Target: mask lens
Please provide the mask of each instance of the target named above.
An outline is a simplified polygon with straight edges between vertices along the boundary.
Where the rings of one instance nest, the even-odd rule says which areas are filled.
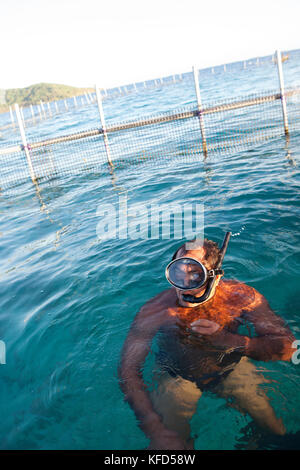
[[[167,278],[171,284],[180,289],[187,289],[185,290],[195,289],[201,287],[205,283],[206,279],[206,271],[205,267],[195,260],[188,258],[184,258],[173,261],[168,267],[166,273]]]

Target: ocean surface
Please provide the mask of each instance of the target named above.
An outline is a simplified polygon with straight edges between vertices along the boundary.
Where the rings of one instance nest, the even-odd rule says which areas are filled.
[[[300,131],[293,131],[289,143],[281,136],[233,154],[200,156],[188,162],[146,163],[139,167],[128,164],[112,172],[105,163],[97,171],[58,176],[35,187],[28,176],[13,190],[0,192],[0,340],[6,344],[6,364],[0,364],[0,449],[144,449],[149,445],[119,387],[117,371],[121,349],[132,321],[143,304],[168,286],[164,273],[165,267],[182,240],[162,237],[151,239],[137,237],[98,239],[100,216],[103,207],[114,207],[118,212],[121,200],[127,199],[127,206],[139,211],[139,222],[147,224],[147,210],[154,204],[202,204],[204,209],[204,236],[221,243],[226,230],[233,233],[224,262],[225,277],[238,279],[258,289],[268,300],[273,310],[286,321],[296,338],[300,340],[299,267],[299,187]],[[257,368],[270,380],[265,389],[278,416],[283,418],[287,431],[284,437],[260,436],[250,417],[227,405],[226,401],[210,393],[203,393],[191,423],[196,449],[245,449],[252,445],[262,449],[300,448],[300,405],[299,398],[300,364],[256,361]],[[192,88],[181,83],[105,101],[104,107],[108,123],[162,112],[195,102]],[[279,88],[274,66],[269,65],[232,72],[207,75],[201,89],[204,102]],[[35,139],[97,126],[97,108],[85,107],[56,117],[28,130]],[[284,63],[288,85],[294,86],[300,83],[299,62]],[[143,373],[146,383],[150,382],[154,358],[154,349],[146,360]],[[16,134],[5,132],[2,144],[20,140]],[[66,158],[72,158],[65,145]]]

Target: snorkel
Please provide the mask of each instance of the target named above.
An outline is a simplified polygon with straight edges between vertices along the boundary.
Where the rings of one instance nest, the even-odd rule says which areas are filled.
[[[220,252],[219,259],[215,268],[207,271],[207,276],[205,276],[205,281],[204,286],[206,284],[205,292],[199,297],[194,296],[191,294],[186,294],[182,293],[182,299],[186,302],[190,303],[199,304],[205,302],[211,298],[214,294],[215,289],[219,281],[224,274],[224,272],[221,268],[223,261],[228,245],[231,234],[231,232],[227,232],[224,239]],[[190,288],[183,288],[178,286],[174,286],[182,291],[187,290],[194,290]],[[166,272],[167,273],[172,263],[173,263],[177,260],[173,260],[168,266]],[[170,280],[168,274],[166,274],[167,280],[173,284]],[[196,289],[197,287],[193,288]],[[201,265],[201,263],[198,264]]]

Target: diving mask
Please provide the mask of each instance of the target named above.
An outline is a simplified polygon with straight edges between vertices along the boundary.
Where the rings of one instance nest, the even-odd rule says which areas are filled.
[[[209,270],[200,262],[192,258],[186,257],[177,258],[169,263],[166,269],[166,277],[169,283],[178,289],[184,291],[189,291],[198,289],[206,285],[205,293],[199,297],[188,294],[182,294],[183,300],[190,303],[202,303],[210,298],[213,293],[216,286],[217,282],[224,273],[221,267],[228,244],[231,232],[227,232],[224,239],[222,247],[220,251],[220,256],[217,264],[214,269]]]
[[[177,288],[181,290],[191,290],[198,289],[206,284],[209,279],[215,276],[224,274],[223,270],[219,269],[214,270],[214,269],[209,270],[200,262],[192,258],[186,257],[182,257],[174,260],[167,266],[166,271],[166,277],[170,284]]]

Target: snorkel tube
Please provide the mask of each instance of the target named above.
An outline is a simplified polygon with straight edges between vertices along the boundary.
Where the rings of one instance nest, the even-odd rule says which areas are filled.
[[[220,253],[220,256],[216,267],[208,272],[208,276],[209,276],[207,284],[205,291],[202,296],[196,297],[190,294],[182,294],[182,298],[185,302],[199,304],[204,302],[208,300],[211,294],[217,279],[217,275],[221,277],[225,272],[221,269],[222,264],[228,245],[231,234],[231,232],[227,232],[224,238]]]

